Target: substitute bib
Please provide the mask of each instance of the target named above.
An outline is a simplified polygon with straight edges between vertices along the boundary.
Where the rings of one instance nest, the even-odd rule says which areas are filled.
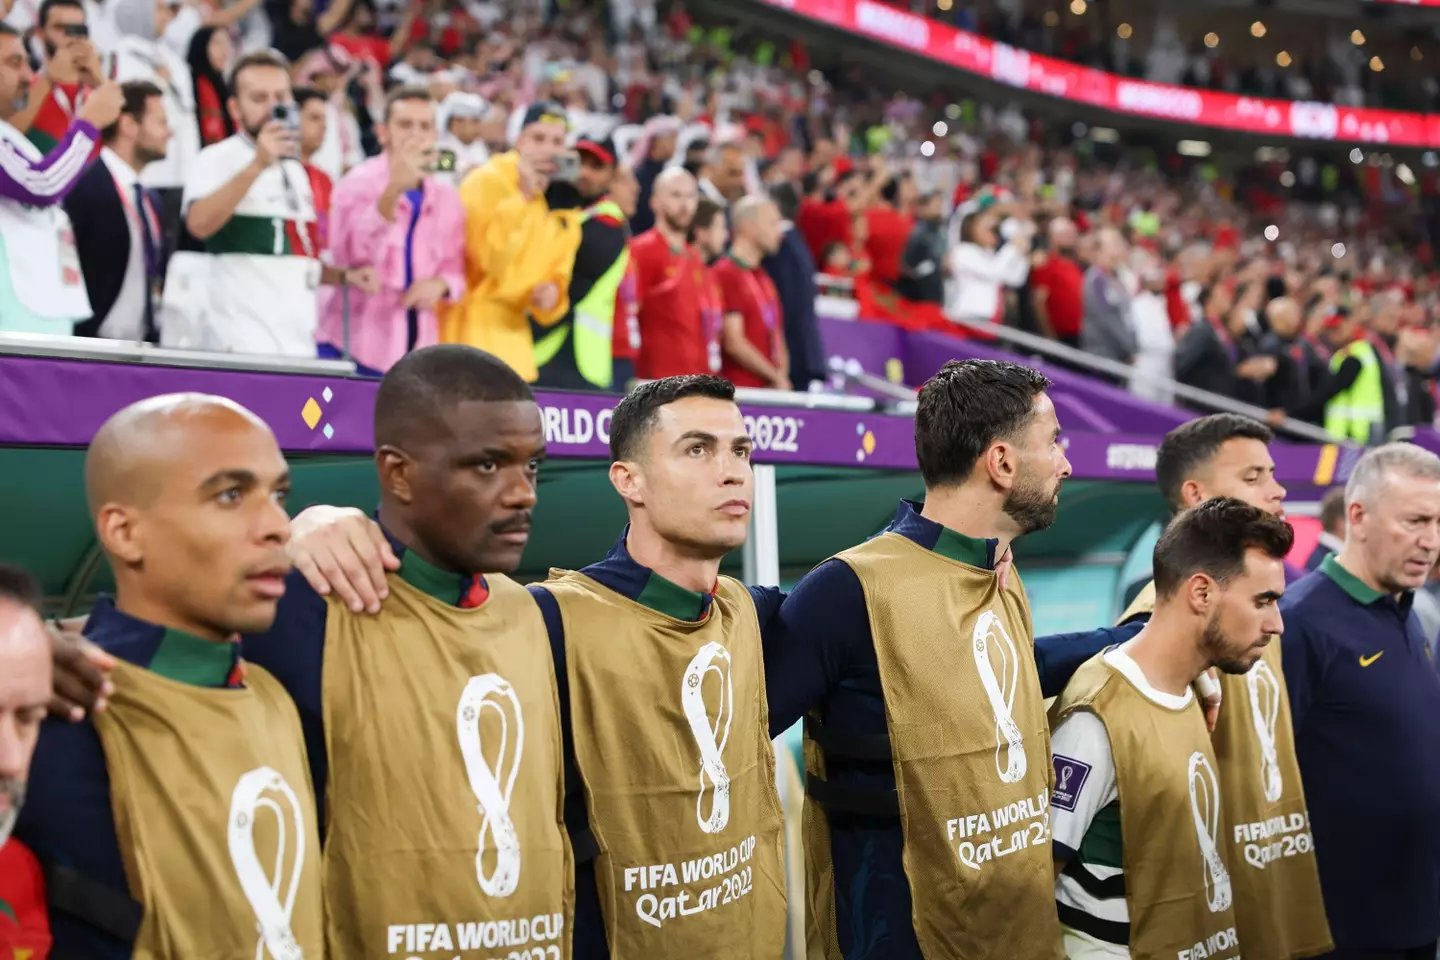
[[[1221,676],[1222,708],[1212,737],[1221,781],[1237,925],[1246,960],[1286,960],[1328,953],[1332,948],[1297,758],[1280,642],[1275,637],[1248,674]]]
[[[1025,592],[1016,574],[1002,592],[995,573],[935,553],[898,534],[887,532],[839,555],[856,573],[864,592],[879,669],[904,837],[903,862],[911,890],[916,937],[926,956],[935,960],[1055,960],[1062,956],[1056,911],[1049,825],[1050,784],[1049,732],[1033,652],[1033,632]],[[834,926],[833,872],[825,811],[812,796],[806,802],[807,879],[813,916],[808,926],[811,957],[840,957]],[[810,776],[824,778],[822,754],[813,740],[805,746]]]
[[[786,912],[782,812],[776,789],[759,628],[753,601],[742,584],[721,576],[707,617],[691,622],[661,614],[604,587],[581,573],[554,571],[544,587],[554,595],[564,620],[575,758],[585,789],[590,825],[600,848],[595,874],[613,960],[780,958],[785,948]]]
[[[530,960],[569,958],[574,872],[561,814],[562,768],[557,691],[548,639],[538,607],[523,587],[502,576],[488,575],[489,599],[476,609],[447,606],[392,573],[388,599],[379,615],[356,614],[329,597],[323,684],[323,715],[329,763],[325,873],[327,940],[332,956],[353,960],[396,956],[438,960],[487,960],[514,955]]]
[[[321,891],[320,846],[307,759],[297,712],[288,695],[266,671],[250,664],[244,689],[204,688],[174,681],[123,661],[113,669],[114,696],[94,721],[105,754],[117,838],[131,896],[145,908],[133,955],[138,960],[202,957],[212,960],[314,960],[325,957]]]
[[[1076,710],[1089,710],[1104,723],[1113,755],[1121,823],[1123,876],[1130,919],[1130,954],[1144,960],[1239,960],[1240,953],[1233,909],[1234,891],[1226,860],[1219,776],[1201,708],[1194,698],[1181,710],[1166,708],[1149,699],[1099,654],[1082,665],[1052,708],[1054,726]]]

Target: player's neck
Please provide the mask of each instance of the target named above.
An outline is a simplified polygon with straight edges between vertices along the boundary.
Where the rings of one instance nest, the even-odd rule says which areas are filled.
[[[1334,561],[1347,572],[1372,589],[1380,593],[1390,593],[1387,589],[1381,585],[1362,553],[1354,544],[1346,541],[1344,545],[1334,556]]]
[[[687,238],[684,232],[674,230],[662,217],[656,220],[656,229],[672,250],[683,250],[687,243]]]
[[[152,625],[185,633],[201,639],[217,643],[228,643],[234,639],[234,635],[207,624],[198,622],[171,609],[165,602],[147,595],[126,577],[117,577],[114,605],[120,613]]]
[[[1123,644],[1121,649],[1137,664],[1147,680],[1157,691],[1182,697],[1194,682],[1210,666],[1202,648],[1202,637],[1189,617],[1178,617],[1158,606],[1149,622],[1135,637]]]
[[[1003,499],[990,490],[982,490],[968,483],[957,487],[927,489],[921,516],[939,524],[956,533],[977,540],[998,540],[994,555],[997,561],[1006,555],[1012,541],[1019,533],[1014,521],[1003,511]]]
[[[138,175],[142,170],[144,165],[137,162],[135,144],[117,141],[109,146],[115,155]]]
[[[626,548],[634,561],[682,588],[699,593],[711,593],[719,573],[721,558],[699,555],[685,546],[665,539],[657,531],[645,524],[632,522],[626,541]]]
[[[730,249],[730,255],[741,266],[748,270],[753,269],[757,266],[762,258],[757,244],[748,238],[738,236],[733,239]]]

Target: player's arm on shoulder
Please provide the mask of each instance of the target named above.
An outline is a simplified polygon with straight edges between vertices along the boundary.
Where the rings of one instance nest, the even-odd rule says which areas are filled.
[[[1098,812],[1109,803],[1115,792],[1115,775],[1110,744],[1103,722],[1089,710],[1077,710],[1065,718],[1056,728],[1052,736],[1052,751],[1055,780],[1051,798],[1052,855],[1057,876],[1075,856]]]
[[[400,563],[379,525],[359,509],[321,505],[307,508],[291,520],[291,537],[287,548],[295,567],[318,594],[325,596],[333,592],[353,611],[378,612],[381,602],[388,596],[387,573],[399,569]]]
[[[1100,651],[1128,640],[1137,634],[1143,625],[1143,621],[1132,621],[1119,627],[1104,627],[1089,631],[1041,636],[1035,638],[1035,657],[1043,694],[1046,698],[1058,696],[1078,668]]]
[[[765,666],[772,736],[787,730],[807,712],[820,706],[831,690],[842,680],[858,661],[874,660],[873,645],[863,590],[854,571],[844,561],[831,558],[802,578],[767,623],[762,621]]]

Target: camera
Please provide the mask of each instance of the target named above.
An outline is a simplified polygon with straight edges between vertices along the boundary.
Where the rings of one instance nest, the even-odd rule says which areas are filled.
[[[62,26],[62,32],[65,37],[75,39],[83,39],[89,37],[89,30],[87,24],[67,24]]]
[[[294,102],[276,104],[272,109],[272,120],[281,123],[290,131],[298,133],[300,126],[300,119],[298,106]]]
[[[580,162],[578,152],[570,150],[556,156],[556,169],[551,179],[556,182],[567,183],[574,183],[578,178],[580,171]]]

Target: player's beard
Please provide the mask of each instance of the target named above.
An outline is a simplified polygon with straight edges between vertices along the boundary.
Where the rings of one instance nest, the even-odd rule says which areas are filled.
[[[9,777],[0,778],[0,796],[5,796],[9,802],[9,808],[0,813],[0,846],[4,846],[10,835],[18,818],[19,811],[23,805],[25,793],[25,785],[24,781]]]
[[[1003,506],[1004,511],[1019,527],[1022,534],[1046,529],[1054,523],[1058,512],[1059,482],[1050,490],[1043,479],[1022,466],[1021,472],[1014,487],[1007,496]]]
[[[1253,662],[1248,663],[1230,655],[1227,639],[1219,624],[1219,616],[1217,612],[1211,616],[1205,626],[1201,641],[1203,653],[1208,661],[1221,672],[1228,675],[1239,675],[1247,673],[1253,666]]]
[[[672,231],[682,234],[687,233],[691,225],[689,219],[682,220],[669,214],[664,214],[663,216],[667,226]]]

